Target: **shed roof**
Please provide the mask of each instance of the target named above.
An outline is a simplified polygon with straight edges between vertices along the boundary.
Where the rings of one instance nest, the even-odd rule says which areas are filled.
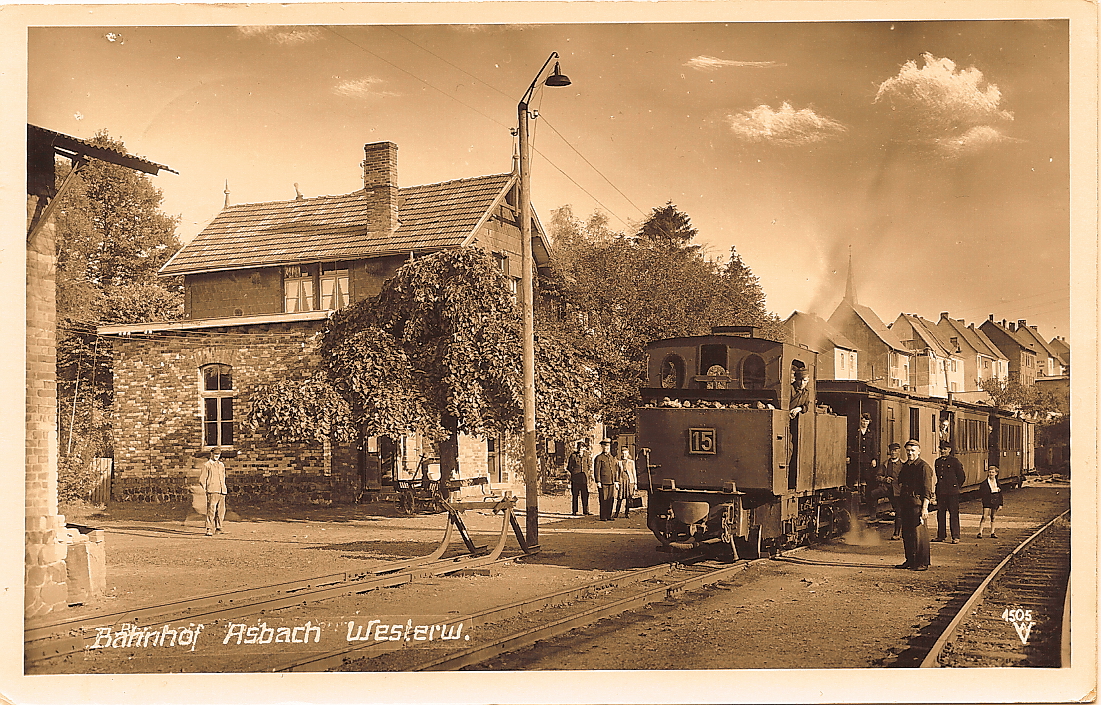
[[[400,226],[392,233],[368,232],[368,192],[360,190],[351,194],[228,206],[193,240],[182,248],[161,270],[161,274],[168,275],[323,261],[359,259],[413,251],[433,251],[466,245],[497,203],[503,200],[515,180],[515,174],[505,173],[402,188],[398,192]]]
[[[28,124],[28,143],[47,145],[56,153],[68,158],[90,157],[154,175],[161,170],[178,173],[171,168],[111,147],[97,145],[85,140],[34,125]]]

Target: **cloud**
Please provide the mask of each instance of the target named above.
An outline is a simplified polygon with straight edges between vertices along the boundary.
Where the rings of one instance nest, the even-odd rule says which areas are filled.
[[[961,135],[933,140],[933,143],[939,151],[949,156],[959,156],[972,153],[977,153],[997,144],[1011,142],[1020,142],[1021,140],[1006,136],[993,127],[984,125],[970,128]]]
[[[307,43],[320,40],[322,36],[322,30],[315,27],[252,25],[237,27],[238,34],[244,37],[257,37],[273,43],[286,45]]]
[[[398,94],[392,92],[381,90],[377,87],[384,83],[383,79],[371,76],[365,78],[344,80],[340,82],[333,88],[333,92],[342,96],[356,98],[363,98],[379,96],[382,97],[394,96]]]
[[[1014,120],[1013,114],[1001,108],[1001,93],[996,85],[986,82],[982,72],[974,67],[958,70],[956,64],[948,58],[937,58],[927,53],[923,55],[924,66],[919,69],[915,61],[908,61],[895,76],[880,83],[874,102],[890,107],[892,117],[900,127],[899,138],[903,141],[929,145],[949,156],[978,151],[1000,143],[1020,141],[1004,135],[996,125]]]
[[[751,110],[741,112],[727,116],[726,120],[734,134],[740,138],[752,142],[768,142],[791,146],[799,146],[818,142],[839,136],[846,131],[845,126],[835,120],[816,114],[810,107],[797,110],[785,101],[777,111],[767,105],[761,105]]]
[[[702,71],[715,71],[727,67],[745,67],[760,68],[781,67],[787,65],[771,61],[742,61],[722,59],[702,55],[693,58],[684,63],[684,65]]]

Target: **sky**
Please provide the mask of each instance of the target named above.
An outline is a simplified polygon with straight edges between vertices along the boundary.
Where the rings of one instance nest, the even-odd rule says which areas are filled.
[[[1025,319],[1046,337],[1070,334],[1070,164],[1068,23],[1064,21],[743,22],[426,25],[156,26],[43,27],[28,30],[28,122],[85,139],[104,129],[134,153],[176,169],[153,179],[164,195],[163,211],[180,216],[179,237],[189,241],[220,211],[228,184],[231,203],[292,199],[297,185],[304,196],[350,193],[360,188],[364,143],[387,140],[398,144],[398,184],[406,186],[507,171],[511,168],[517,102],[553,50],[572,85],[536,91],[531,199],[545,224],[554,209],[568,204],[579,218],[604,210],[615,228],[631,232],[652,208],[671,202],[690,216],[710,256],[726,258],[733,247],[759,278],[770,310],[784,318],[796,309],[828,317],[843,296],[850,251],[858,299],[889,323],[902,311],[936,320],[942,310],[970,322]]]

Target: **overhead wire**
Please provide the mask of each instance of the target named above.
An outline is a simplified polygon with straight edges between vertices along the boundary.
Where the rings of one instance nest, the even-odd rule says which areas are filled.
[[[390,27],[384,27],[390,32],[421,50],[504,97],[511,100],[513,97],[480,77],[470,72],[444,57],[434,52]],[[575,186],[589,197],[599,206],[626,226],[630,226],[629,221],[618,214],[583,186],[542,152],[535,148],[533,143],[532,151],[538,154]],[[636,204],[551,124],[547,121],[548,127],[576,154],[634,208],[644,216],[647,212]],[[341,35],[330,28],[325,28],[370,54],[401,70],[407,74],[467,107],[471,107],[448,92],[433,85],[409,71],[397,66]],[[499,121],[474,108],[470,108],[499,125],[505,126]]]

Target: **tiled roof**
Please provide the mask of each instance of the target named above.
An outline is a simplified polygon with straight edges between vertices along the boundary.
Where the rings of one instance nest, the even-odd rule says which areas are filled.
[[[973,324],[965,326],[962,319],[953,319],[949,317],[944,317],[939,320],[945,322],[955,334],[978,353],[1001,360],[1007,359],[995,345],[986,336],[983,332],[975,328]],[[940,329],[940,321],[936,326]]]
[[[849,303],[852,309],[877,336],[884,343],[891,348],[899,352],[909,353],[909,351],[898,338],[896,334],[889,329],[875,313],[871,308],[853,303]],[[842,306],[847,302],[843,301]]]
[[[389,253],[446,249],[463,245],[493,205],[511,187],[514,176],[507,173],[398,189],[400,227],[393,233],[368,233],[368,194],[363,191],[342,195],[230,206],[222,211],[196,238],[182,248],[160,271],[166,275],[323,261],[333,261],[368,258]]]
[[[796,343],[801,343],[817,347],[824,341],[834,346],[854,351],[860,350],[854,343],[841,333],[830,326],[820,317],[815,314],[795,310],[784,323],[791,332]],[[815,350],[820,353],[825,350]]]
[[[1006,356],[990,338],[979,328],[971,324],[966,330],[974,333],[978,340],[981,341],[993,357],[1002,360],[1009,360]]]
[[[932,349],[938,357],[950,357],[949,349],[936,333],[935,327],[928,321],[919,316],[906,314],[901,314],[900,318],[906,320],[914,332],[914,338],[920,342],[918,349],[922,346]]]
[[[1059,355],[1038,333],[1027,326],[1018,327],[1018,332],[1020,330],[1022,339],[1029,341],[1035,341],[1035,345],[1029,345],[1038,354],[1042,353],[1050,357],[1058,359]]]

